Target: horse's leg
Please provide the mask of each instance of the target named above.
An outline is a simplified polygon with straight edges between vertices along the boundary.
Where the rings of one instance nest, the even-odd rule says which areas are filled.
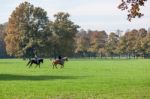
[[[52,62],[52,66],[54,70],[54,62]],[[50,66],[51,66],[51,65],[50,64]]]
[[[40,62],[39,64],[39,69],[40,67]]]
[[[57,64],[53,63],[53,70],[55,66],[56,69],[57,68]]]
[[[29,69],[31,67],[33,63],[31,62],[29,66]]]
[[[36,69],[38,65],[40,69],[40,64],[39,63],[35,65],[37,66],[35,67]]]
[[[53,70],[55,67],[55,65],[53,65]]]
[[[62,69],[64,66],[64,64],[62,64],[61,67]]]
[[[37,68],[38,65],[36,64],[35,68]]]
[[[28,66],[30,63],[30,61],[29,61],[26,66]]]
[[[55,64],[56,70],[57,68],[57,64]]]
[[[54,68],[54,63],[53,65],[53,70]]]
[[[64,64],[63,63],[60,64],[61,66],[62,69],[64,66]]]

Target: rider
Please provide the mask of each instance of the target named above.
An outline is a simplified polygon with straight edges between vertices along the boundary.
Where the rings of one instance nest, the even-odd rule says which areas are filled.
[[[62,56],[60,54],[58,57],[59,62],[63,61],[62,60]]]
[[[39,59],[35,53],[35,59],[37,63],[39,63]]]
[[[62,58],[61,54],[60,56],[59,54],[58,59],[61,60]]]

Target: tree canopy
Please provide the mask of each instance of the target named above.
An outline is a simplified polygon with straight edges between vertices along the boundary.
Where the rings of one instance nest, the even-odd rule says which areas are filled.
[[[39,7],[35,7],[29,3],[27,2],[23,2],[25,3],[21,3],[12,13],[9,19],[5,40],[6,44],[6,49],[9,55],[20,56],[35,54],[40,51],[39,49],[44,46],[44,42],[43,37],[46,41],[48,35],[50,35],[50,33],[48,30],[48,24],[49,22],[46,11]]]
[[[77,32],[77,30],[79,27],[80,26],[76,25],[69,19],[70,15],[68,13],[60,12],[54,15],[55,19],[53,23],[53,29],[54,37],[57,38],[54,43],[54,48],[55,54],[66,55],[70,56],[71,55],[72,55],[74,51],[75,43],[74,38]]]
[[[140,12],[140,7],[143,6],[144,6],[144,5],[147,0],[121,0],[121,4],[117,7],[122,10],[127,10],[128,12],[127,18],[130,22],[132,18],[139,17],[139,18],[143,16],[144,14]]]

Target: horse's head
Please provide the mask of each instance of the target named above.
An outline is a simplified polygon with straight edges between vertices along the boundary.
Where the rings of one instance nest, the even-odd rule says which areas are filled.
[[[63,59],[64,61],[68,61],[68,57],[64,57]]]
[[[40,59],[39,62],[43,63],[43,59]]]

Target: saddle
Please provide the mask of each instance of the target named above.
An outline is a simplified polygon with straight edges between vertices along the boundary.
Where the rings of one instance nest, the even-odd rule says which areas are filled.
[[[55,63],[60,64],[62,64],[62,60],[61,59],[57,59],[56,58]]]

